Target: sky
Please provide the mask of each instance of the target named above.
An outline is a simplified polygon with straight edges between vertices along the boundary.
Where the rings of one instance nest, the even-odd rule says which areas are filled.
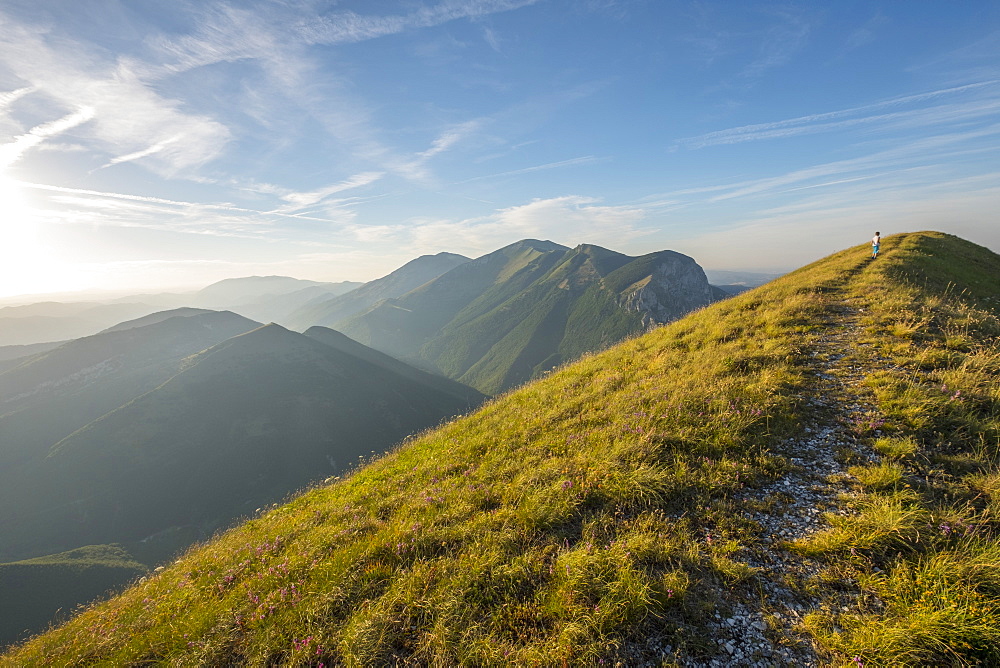
[[[2,0],[0,4],[0,296],[81,290],[143,291],[202,286],[227,277],[276,274],[321,281],[372,280],[423,254],[447,251],[475,257],[524,238],[550,239],[569,247],[588,242],[635,256],[667,248],[693,256],[705,269],[782,272],[882,234],[922,230],[948,231],[1000,252],[1000,4],[994,0],[953,2],[739,2],[628,0]]]

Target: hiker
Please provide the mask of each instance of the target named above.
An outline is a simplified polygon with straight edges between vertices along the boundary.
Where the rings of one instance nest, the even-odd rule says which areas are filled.
[[[874,236],[871,242],[872,246],[872,259],[876,258],[878,254],[880,246],[880,232],[876,231]]]

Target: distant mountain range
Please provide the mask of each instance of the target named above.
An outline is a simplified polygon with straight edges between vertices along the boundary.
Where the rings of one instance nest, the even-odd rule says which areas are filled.
[[[280,276],[254,277],[227,279],[213,284],[201,290],[185,304],[191,306],[230,310],[243,316],[264,322],[285,322],[291,314],[317,301],[322,301],[354,290],[365,284],[359,282],[345,281],[337,283],[327,283],[303,280]]]
[[[667,250],[635,258],[588,244],[571,249],[549,241],[523,240],[471,261],[464,261],[408,292],[394,296],[379,292],[380,300],[354,298],[373,283],[295,314],[292,321],[300,326],[311,318],[378,350],[493,394],[516,386],[586,352],[602,349],[655,324],[667,322],[728,295],[710,285],[700,267],[689,257]],[[380,280],[388,284],[392,275]]]
[[[171,309],[183,307],[230,311],[259,322],[275,322],[294,330],[303,331],[314,325],[335,326],[371,308],[382,300],[398,298],[464,263],[471,262],[470,258],[452,253],[420,256],[383,277],[367,283],[344,281],[335,283],[311,281],[282,276],[252,276],[222,280],[195,292],[140,294],[100,301],[49,301],[0,307],[0,372],[5,366],[4,361],[53,348],[66,341],[94,334],[128,320]],[[731,295],[773,279],[778,275],[749,272],[712,271],[707,273],[710,281]]]
[[[42,302],[0,308],[0,361],[27,354],[13,346],[20,346],[61,342],[94,334],[127,320],[178,307],[188,307],[230,311],[261,322],[283,321],[289,314],[316,299],[324,299],[347,292],[362,285],[358,282],[323,283],[279,276],[261,277],[253,276],[224,280],[192,293],[135,295],[106,302]]]
[[[66,340],[89,335],[123,320],[144,315],[156,309],[141,303],[128,303],[106,304],[91,302],[66,303],[60,302],[43,302],[34,304],[0,308],[0,347],[16,346]]]

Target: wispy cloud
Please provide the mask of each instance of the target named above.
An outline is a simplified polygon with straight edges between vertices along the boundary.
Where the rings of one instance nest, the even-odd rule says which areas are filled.
[[[879,29],[883,26],[889,23],[889,19],[880,11],[879,11],[863,25],[851,32],[846,41],[844,49],[844,53],[855,50],[875,41]]]
[[[4,112],[9,107],[17,100],[34,91],[34,87],[26,86],[12,91],[4,92],[0,92],[0,112]]]
[[[448,129],[435,140],[430,148],[420,153],[418,157],[422,160],[427,160],[437,155],[446,151],[465,138],[479,129],[482,124],[481,120],[471,120]]]
[[[703,201],[716,202],[780,191],[797,184],[805,184],[838,176],[851,180],[870,175],[881,170],[888,174],[913,166],[933,164],[971,152],[992,152],[1000,135],[1000,122],[986,127],[961,132],[945,133],[914,139],[885,150],[875,152],[848,159],[823,163],[790,171],[780,175],[743,181],[725,185],[715,185],[669,193],[660,197],[679,197],[689,195],[709,195]],[[980,144],[988,141],[986,147]]]
[[[14,181],[17,185],[27,188],[60,193],[94,196],[114,199],[134,201],[188,208],[193,207],[234,211],[248,213],[261,213],[257,211],[238,207],[228,204],[198,203],[122,193],[118,193],[66,187],[20,181]]]
[[[410,180],[421,182],[431,182],[432,178],[427,166],[432,159],[450,150],[464,140],[476,133],[484,125],[485,119],[473,119],[462,123],[448,127],[432,141],[431,146],[409,158],[393,157],[386,164],[396,173]]]
[[[59,119],[34,127],[28,132],[15,138],[12,142],[0,146],[0,169],[8,167],[20,159],[23,154],[30,149],[36,147],[50,137],[55,136],[93,119],[95,114],[94,109],[90,107],[82,107],[76,111]]]
[[[164,66],[147,71],[150,78],[172,75],[216,63],[252,62],[265,77],[260,83],[267,91],[267,99],[283,101],[280,108],[251,92],[247,92],[253,117],[264,124],[281,124],[288,115],[288,107],[292,105],[320,123],[328,136],[344,147],[357,162],[409,180],[429,182],[433,180],[428,165],[433,158],[451,150],[481,127],[482,118],[446,125],[423,151],[401,150],[390,143],[365,102],[347,82],[326,72],[319,76],[318,54],[308,47],[347,44],[440,25],[454,20],[479,17],[531,5],[538,0],[451,0],[403,14],[383,16],[345,11],[317,14],[319,3],[306,2],[291,8],[286,5],[248,9],[226,5],[212,5],[202,9],[195,32],[178,37],[159,35],[148,42]]]
[[[951,51],[923,60],[911,68],[911,72],[924,76],[930,75],[936,78],[951,82],[964,82],[996,78],[1000,48],[1000,30],[995,30],[982,37]]]
[[[767,70],[786,64],[804,46],[810,32],[810,24],[796,13],[789,11],[775,12],[778,20],[767,29],[759,42],[757,56],[741,71],[741,77],[745,79],[756,79],[763,75]]]
[[[329,45],[358,42],[400,33],[404,31],[430,27],[465,18],[474,18],[496,13],[514,10],[534,4],[540,0],[449,0],[430,7],[424,6],[406,15],[372,16],[361,15],[350,11],[334,13],[297,27],[297,31],[307,43]]]
[[[384,176],[384,172],[364,172],[353,176],[347,180],[316,190],[305,192],[279,191],[279,197],[291,206],[286,210],[296,211],[314,205],[336,194],[366,186],[376,182]]]
[[[181,139],[181,136],[175,136],[159,142],[147,148],[120,156],[113,158],[101,167],[104,168],[114,165],[132,161],[159,153],[172,144]]]
[[[142,66],[133,61],[122,59],[110,63],[101,52],[64,36],[55,36],[46,29],[17,23],[0,13],[0,63],[29,84],[25,95],[44,96],[50,107],[91,110],[85,138],[97,150],[119,157],[133,155],[161,145],[159,150],[143,155],[147,165],[164,174],[201,165],[217,157],[230,136],[226,126],[208,117],[183,111],[179,102],[165,98],[140,78]],[[185,142],[169,142],[176,136],[184,136]]]
[[[851,126],[880,124],[885,125],[908,123],[912,125],[926,126],[995,115],[1000,105],[1000,78],[891,99],[867,105],[770,122],[729,128],[678,140],[675,145],[693,149],[719,145],[732,144],[838,130]],[[968,93],[985,93],[963,103],[908,109],[904,107]]]
[[[50,193],[48,200],[53,208],[39,207],[35,213],[51,223],[86,224],[98,227],[129,227],[155,229],[187,234],[277,240],[285,235],[280,220],[292,218],[328,225],[351,220],[349,215],[336,219],[329,217],[318,217],[272,210],[268,211],[239,206],[225,202],[197,202],[18,181],[14,181],[17,186]]]
[[[555,169],[566,167],[590,164],[600,162],[602,159],[595,156],[583,156],[580,157],[513,170],[492,174],[474,177],[456,182],[456,184],[467,183],[482,180],[492,179]]]

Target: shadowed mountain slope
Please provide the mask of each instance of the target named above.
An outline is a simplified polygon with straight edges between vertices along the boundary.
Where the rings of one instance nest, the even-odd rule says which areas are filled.
[[[474,389],[411,367],[329,330],[314,328],[307,337],[273,325],[263,326],[230,313],[180,309],[155,315],[28,360],[0,378],[0,395],[11,408],[0,420],[0,556],[9,561],[93,544],[95,550],[109,549],[101,544],[128,542],[148,568],[221,527],[316,480],[354,467],[360,457],[382,452],[410,435],[477,406],[486,398]],[[0,568],[0,598],[8,602],[0,626],[0,643],[13,642],[26,627],[35,630],[60,607],[73,606],[131,578],[135,568],[67,561],[58,556]],[[46,584],[33,599],[21,596],[38,582],[63,583],[62,594]]]
[[[156,324],[175,317],[187,317],[207,314],[217,312],[213,310],[190,307],[182,307],[174,309],[161,311],[143,316],[135,319],[118,323],[104,330],[100,333],[114,332],[119,331]]]
[[[571,365],[421,437],[343,480],[314,490],[191,551],[158,575],[2,657],[0,663],[255,665],[675,665],[849,665],[994,665],[1000,662],[1000,529],[1000,446],[1000,255],[948,235],[921,233],[885,237],[881,258],[870,262],[867,246],[857,246]]]
[[[67,342],[57,348],[19,360],[17,365],[0,373],[0,488],[21,477],[20,466],[31,460],[45,457],[53,444],[97,418],[161,384],[179,370],[183,359],[234,336],[255,329],[260,324],[228,312],[205,312],[188,315],[189,310],[181,309],[179,316],[170,311],[155,315],[149,325],[99,334]],[[0,538],[0,559],[9,557]]]
[[[408,376],[386,363],[375,364],[321,342],[272,324],[230,339],[186,360],[181,371],[158,387],[135,398],[62,439],[41,459],[34,459],[0,491],[0,525],[5,551],[43,553],[68,546],[136,540],[173,526],[194,525],[206,536],[239,514],[249,512],[315,480],[341,472],[353,466],[359,457],[383,451],[407,436],[482,402],[482,394],[419,371]]]
[[[78,604],[93,600],[113,589],[131,581],[149,570],[148,566],[137,561],[122,545],[88,546],[63,553],[11,563],[0,563],[0,591],[3,595],[4,605],[0,606],[0,646],[27,635],[30,630],[44,629],[53,619],[55,611],[60,611],[60,620],[68,619]]]
[[[308,329],[304,335],[342,352],[415,382],[423,384],[445,394],[450,395],[471,408],[483,403],[485,397],[482,393],[468,386],[436,374],[429,373],[404,363],[390,356],[356,342],[340,332],[324,327],[315,326]]]
[[[54,349],[65,343],[65,341],[20,345],[0,346],[0,373],[20,364],[25,361],[27,357]]]

